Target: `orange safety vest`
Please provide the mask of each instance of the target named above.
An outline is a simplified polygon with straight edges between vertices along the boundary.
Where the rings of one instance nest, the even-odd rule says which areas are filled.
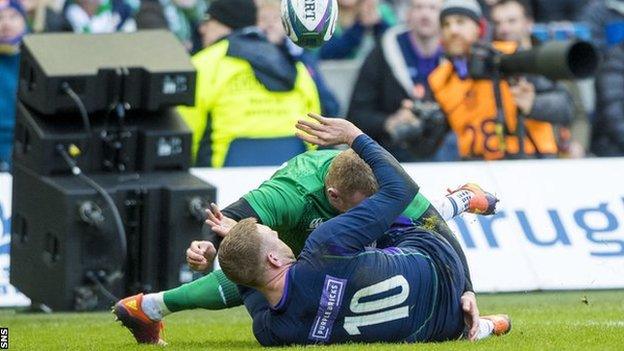
[[[519,139],[516,135],[518,110],[507,82],[503,81],[500,84],[507,133],[504,134],[505,146],[501,147],[500,138],[496,131],[497,124],[496,115],[496,104],[493,89],[493,83],[489,80],[461,79],[455,72],[453,64],[446,60],[438,66],[429,76],[428,80],[434,96],[441,108],[446,114],[448,123],[457,136],[458,140],[459,154],[464,158],[482,158],[488,160],[501,159],[519,152]],[[524,144],[525,154],[530,155],[537,153],[556,155],[558,150],[553,128],[550,123],[525,119],[525,139]],[[515,43],[503,42],[494,42],[494,47],[502,52],[511,53],[515,51],[516,47]]]

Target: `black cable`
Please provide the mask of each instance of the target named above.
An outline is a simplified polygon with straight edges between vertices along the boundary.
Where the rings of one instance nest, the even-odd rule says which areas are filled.
[[[120,243],[120,250],[122,258],[122,262],[125,263],[127,256],[127,244],[126,235],[122,220],[118,210],[112,199],[103,188],[92,179],[83,173],[81,172],[76,175],[81,179],[81,180],[90,186],[100,194],[104,199],[111,211],[114,219],[118,234]]]
[[[73,174],[95,190],[104,200],[111,211],[113,216],[119,238],[121,257],[122,257],[121,262],[122,267],[124,266],[127,259],[127,239],[125,230],[119,212],[110,195],[95,181],[83,173],[65,149],[65,148],[62,144],[57,145],[57,150],[70,168],[71,168]]]
[[[86,277],[94,283],[105,297],[113,303],[115,303],[121,299],[117,297],[107,289],[97,276],[91,271],[86,272]]]
[[[71,87],[68,82],[63,82],[61,86],[62,90],[72,99],[78,108],[83,121],[83,125],[90,138],[92,131],[91,126],[86,108],[84,104],[78,95]]]

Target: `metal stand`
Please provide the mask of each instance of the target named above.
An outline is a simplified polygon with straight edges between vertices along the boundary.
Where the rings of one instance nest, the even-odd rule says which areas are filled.
[[[505,113],[500,85],[503,80],[501,76],[501,53],[490,45],[479,47],[480,51],[486,49],[487,56],[485,65],[479,65],[476,67],[485,67],[489,77],[480,77],[483,79],[490,79],[493,84],[493,90],[496,108],[496,133],[499,140],[500,150],[507,154],[508,149],[506,143],[505,136],[508,131],[506,127]],[[518,138],[519,148],[516,158],[525,158],[525,148],[524,146],[525,128],[524,124],[525,116],[518,110],[517,119],[517,124],[515,133]],[[485,76],[482,74],[479,76]]]

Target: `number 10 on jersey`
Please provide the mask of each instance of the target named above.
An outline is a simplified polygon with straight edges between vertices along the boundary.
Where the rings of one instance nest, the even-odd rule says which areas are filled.
[[[386,309],[400,305],[406,301],[409,295],[409,285],[407,280],[400,274],[370,286],[361,289],[356,292],[350,302],[350,309],[356,316],[345,317],[343,326],[349,335],[361,335],[359,327],[373,325],[409,317],[409,308],[407,305],[386,310]],[[362,301],[369,297],[390,291],[397,288],[401,288],[397,293],[380,299],[363,302]]]

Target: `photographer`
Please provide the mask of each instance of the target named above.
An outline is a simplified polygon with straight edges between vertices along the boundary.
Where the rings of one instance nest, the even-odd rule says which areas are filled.
[[[559,151],[551,122],[559,123],[569,121],[571,117],[573,103],[565,92],[558,92],[550,86],[542,90],[543,85],[541,81],[537,90],[535,77],[517,77],[499,82],[500,102],[503,114],[497,114],[497,102],[493,80],[501,72],[484,70],[477,75],[479,79],[474,78],[476,66],[489,66],[482,63],[494,59],[483,56],[483,52],[492,53],[490,45],[478,43],[483,30],[481,9],[476,0],[446,0],[443,6],[440,17],[442,32],[442,42],[448,58],[429,76],[429,83],[436,99],[446,115],[449,126],[457,135],[460,156],[465,159],[484,159],[488,160],[525,157],[542,158],[555,157]],[[492,46],[498,52],[509,54],[516,51],[518,44],[513,42],[495,42]]]
[[[443,56],[439,35],[439,15],[443,0],[411,0],[406,19],[406,27],[400,26],[389,29],[366,59],[360,71],[353,93],[347,118],[391,152],[399,161],[406,162],[430,159],[438,147],[441,139],[447,134],[445,118],[433,100],[426,77],[436,68]]]
[[[560,149],[573,148],[576,154],[582,154],[583,147],[575,141],[566,140],[558,136],[569,134],[569,127],[575,114],[577,105],[563,83],[553,81],[543,76],[535,75],[526,75],[526,83],[511,86],[511,91],[520,110],[530,108],[531,118],[552,123],[555,127]],[[491,15],[495,40],[512,41],[518,44],[518,51],[531,49],[536,42],[531,34],[534,22],[532,9],[525,0],[499,0],[491,9]]]

